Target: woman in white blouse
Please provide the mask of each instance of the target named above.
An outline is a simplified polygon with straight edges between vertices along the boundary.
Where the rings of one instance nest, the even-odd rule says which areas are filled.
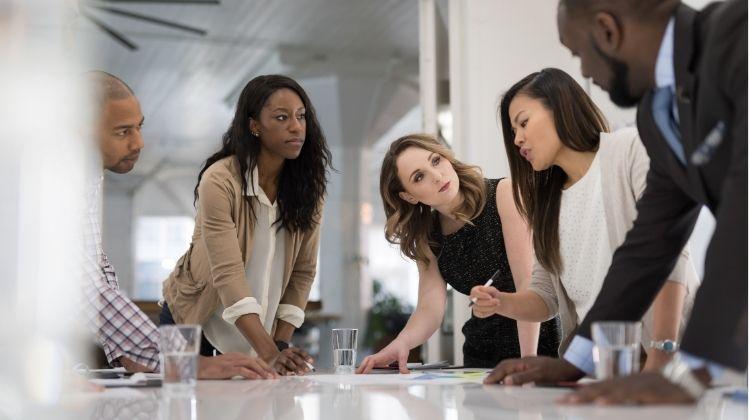
[[[614,252],[624,239],[637,214],[636,203],[645,188],[649,159],[635,129],[628,128],[609,133],[606,121],[601,112],[572,77],[558,69],[548,68],[523,78],[504,95],[499,110],[512,179],[515,204],[532,228],[535,260],[530,287],[516,293],[504,293],[480,286],[474,288],[470,296],[478,298],[473,313],[480,318],[497,314],[523,321],[540,322],[560,314],[562,329],[561,352],[567,347],[575,329],[591,307],[600,291]],[[697,288],[698,280],[686,247],[669,277],[644,318],[642,343],[648,354],[644,369],[656,370],[671,358],[671,348],[679,339]]]

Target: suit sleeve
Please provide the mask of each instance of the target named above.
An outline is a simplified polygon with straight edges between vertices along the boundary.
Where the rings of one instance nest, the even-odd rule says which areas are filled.
[[[632,139],[629,151],[629,173],[635,201],[637,201],[642,197],[646,187],[646,182],[650,165],[650,160],[646,150],[638,134]],[[682,284],[689,290],[692,295],[694,293],[695,274],[690,252],[690,246],[688,242],[683,248],[673,270],[666,279],[670,281]]]
[[[728,2],[724,15],[727,19],[716,19],[723,24],[718,26],[713,45],[717,45],[708,55],[709,74],[720,86],[721,95],[731,104],[725,141],[730,141],[731,158],[721,190],[721,201],[715,213],[716,227],[707,251],[704,279],[695,301],[692,316],[687,326],[682,346],[683,350],[694,355],[743,372],[747,366],[747,321],[748,267],[747,144],[748,140],[747,123],[748,112],[747,103],[747,2]]]

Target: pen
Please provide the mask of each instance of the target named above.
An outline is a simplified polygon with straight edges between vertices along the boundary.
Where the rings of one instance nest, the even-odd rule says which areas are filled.
[[[306,360],[303,360],[306,365],[312,372],[316,372],[316,370],[314,366]]]
[[[487,287],[493,284],[494,280],[498,278],[500,273],[500,269],[498,269],[492,276],[484,285],[484,287]],[[471,307],[476,303],[477,299],[475,298],[471,298],[471,303],[467,306]]]

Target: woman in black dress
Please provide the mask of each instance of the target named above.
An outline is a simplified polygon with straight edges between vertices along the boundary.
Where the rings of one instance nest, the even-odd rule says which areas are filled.
[[[451,151],[431,136],[410,134],[393,142],[384,159],[381,171],[380,188],[386,215],[386,240],[399,245],[402,253],[417,263],[420,277],[418,305],[405,327],[394,341],[379,352],[364,359],[357,372],[366,374],[374,367],[385,366],[397,360],[402,372],[406,372],[406,360],[410,349],[422,344],[439,328],[444,314],[447,283],[459,292],[468,295],[472,287],[483,284],[499,269],[499,275],[493,285],[500,290],[511,292],[526,285],[530,280],[532,261],[530,232],[513,204],[509,180],[492,180],[483,178],[480,169],[457,161]],[[540,324],[518,322],[498,315],[483,319],[472,317],[464,326],[464,365],[469,367],[492,368],[503,359],[535,354],[557,356],[559,333],[556,319]]]

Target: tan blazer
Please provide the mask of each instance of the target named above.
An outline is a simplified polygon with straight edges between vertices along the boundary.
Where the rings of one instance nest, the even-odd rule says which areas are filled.
[[[609,133],[600,133],[599,154],[605,214],[612,253],[622,244],[637,215],[636,203],[645,189],[650,161],[636,129],[628,127]],[[537,294],[547,305],[549,319],[559,314],[561,323],[562,336],[559,354],[563,355],[574,335],[575,330],[582,321],[578,318],[574,303],[568,296],[559,276],[546,271],[535,256],[531,282],[529,289]],[[693,266],[688,243],[682,251],[668,280],[684,284],[687,290],[683,308],[679,331],[681,336],[685,328],[700,281]],[[651,329],[654,307],[650,307],[642,319],[642,343],[647,349],[651,339]]]
[[[199,197],[194,233],[188,250],[177,262],[175,268],[163,284],[163,295],[177,323],[203,324],[221,305],[226,308],[246,297],[254,297],[247,283],[245,266],[251,257],[254,220],[248,199],[242,192],[239,164],[233,155],[218,161],[204,172],[198,187]],[[304,310],[315,275],[320,234],[320,211],[315,219],[315,226],[308,232],[287,232],[281,304],[290,304]]]

